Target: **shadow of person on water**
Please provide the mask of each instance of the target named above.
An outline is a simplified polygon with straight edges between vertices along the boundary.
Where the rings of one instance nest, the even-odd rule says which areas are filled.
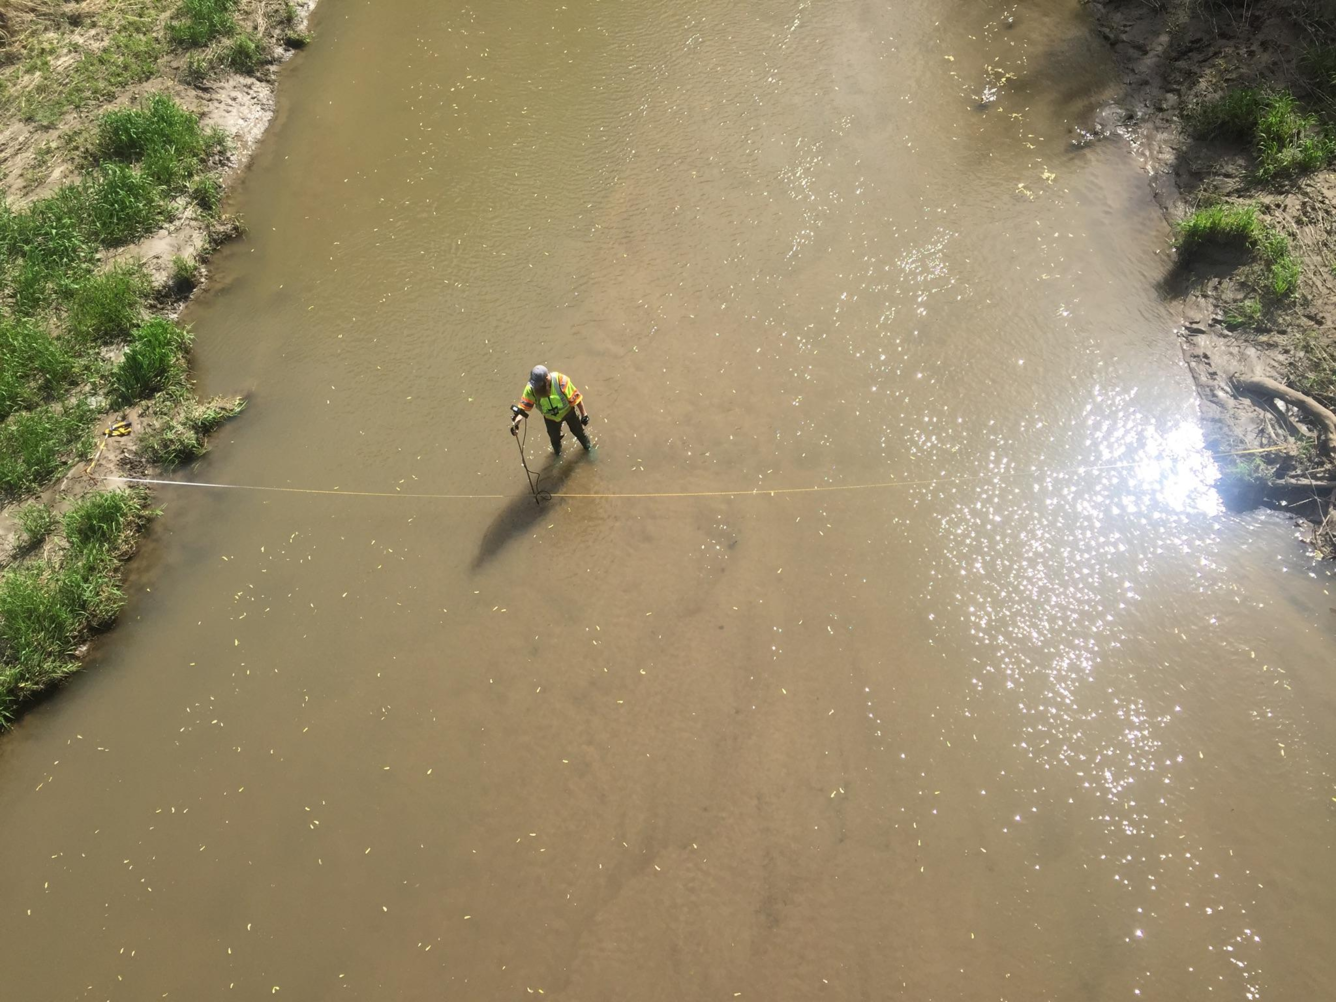
[[[507,502],[491,522],[481,539],[479,549],[471,565],[471,570],[476,571],[499,553],[510,540],[526,532],[541,519],[550,514],[552,501],[536,503],[533,495],[527,491]],[[539,473],[537,486],[538,490],[556,494],[578,466],[587,458],[584,454],[570,456],[563,461],[548,466]]]

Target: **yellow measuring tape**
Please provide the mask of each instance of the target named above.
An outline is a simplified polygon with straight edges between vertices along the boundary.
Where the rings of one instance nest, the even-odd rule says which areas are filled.
[[[1077,468],[1059,471],[1024,470],[919,480],[902,480],[844,485],[822,485],[802,487],[756,488],[736,490],[657,492],[553,493],[552,499],[631,499],[765,496],[825,492],[849,492],[983,480],[995,477],[1050,473],[1054,475],[1068,475],[1130,468],[1143,465],[1146,460]],[[428,500],[504,500],[528,495],[484,494],[450,494],[358,491],[196,482],[132,477],[103,477],[105,481],[154,485],[317,495]],[[1277,446],[1208,454],[1213,458],[1291,451],[1289,447]]]
[[[132,424],[127,420],[121,420],[104,429],[102,441],[93,459],[85,472],[90,477],[110,437],[122,437],[128,435],[132,432]]]

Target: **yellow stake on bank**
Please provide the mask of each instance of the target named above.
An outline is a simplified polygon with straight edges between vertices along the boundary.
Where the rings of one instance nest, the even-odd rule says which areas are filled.
[[[86,471],[86,475],[91,476],[93,470],[96,465],[107,442],[110,437],[123,437],[132,433],[132,425],[127,419],[116,422],[105,429],[103,433],[104,437],[92,461]]]

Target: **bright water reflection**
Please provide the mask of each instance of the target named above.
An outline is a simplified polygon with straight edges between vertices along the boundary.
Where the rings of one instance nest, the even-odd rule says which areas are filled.
[[[1213,487],[1221,477],[1216,457],[1207,451],[1200,426],[1194,423],[1183,422],[1163,435],[1151,433],[1138,455],[1132,460],[1133,486],[1123,500],[1127,511],[1138,502],[1138,495],[1152,494],[1154,505],[1178,512],[1193,512],[1203,515],[1220,515],[1225,509]]]

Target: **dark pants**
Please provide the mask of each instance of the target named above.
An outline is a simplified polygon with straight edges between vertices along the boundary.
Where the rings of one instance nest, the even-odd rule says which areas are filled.
[[[562,435],[561,426],[564,422],[586,451],[590,450],[591,445],[588,437],[580,422],[579,415],[573,406],[561,421],[551,421],[544,417],[543,421],[547,429],[554,453],[559,455],[562,447],[561,443]]]

